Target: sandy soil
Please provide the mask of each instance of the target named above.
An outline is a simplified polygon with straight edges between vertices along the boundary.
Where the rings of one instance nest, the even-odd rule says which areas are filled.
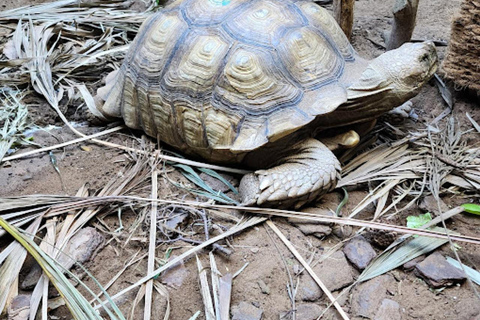
[[[68,147],[55,153],[61,176],[54,169],[47,154],[12,162],[0,169],[0,196],[35,194],[65,194],[74,195],[79,188],[86,183],[91,190],[98,190],[125,168],[129,160],[122,152],[90,144],[82,144]],[[264,311],[263,319],[279,319],[280,313],[289,311],[292,305],[287,292],[288,276],[287,269],[291,272],[298,264],[290,252],[262,225],[232,238],[229,242],[234,253],[228,257],[217,254],[220,271],[235,272],[248,263],[247,267],[233,282],[232,304],[235,305],[242,301],[250,302]],[[392,272],[397,288],[388,297],[400,304],[402,319],[480,319],[480,303],[467,283],[440,291],[432,290],[411,272],[405,272],[399,269]],[[361,55],[370,58],[380,55],[383,51],[378,44],[383,44],[382,33],[390,29],[393,0],[358,0],[356,4],[354,32],[352,42]],[[122,241],[128,236],[126,231],[115,237],[86,267],[103,285],[119,271],[136,251],[147,252],[146,237],[149,229],[145,224],[135,230],[135,238],[125,246]],[[414,39],[449,40],[450,20],[459,6],[460,0],[421,0]],[[203,309],[195,261],[190,259],[184,263],[188,273],[181,286],[169,289],[171,308],[171,319],[188,319],[197,311]],[[39,98],[35,101],[30,101],[30,110],[39,126],[54,125],[59,127],[47,133],[39,131],[35,135],[35,141],[46,146],[72,139],[74,135],[66,129],[45,102]],[[332,235],[320,240],[312,236],[306,236],[295,227],[280,219],[275,221],[301,253],[308,258],[314,251],[313,261],[319,260],[321,255],[342,240]],[[446,107],[436,88],[428,84],[412,102],[421,121],[410,125],[421,127],[439,115]],[[459,96],[456,103],[455,114],[464,129],[471,127],[465,116],[468,111],[474,119],[480,120],[480,109],[470,99]],[[129,268],[109,292],[114,293],[139,279],[146,272],[146,259]],[[467,216],[463,216],[450,221],[450,226],[460,232],[472,236],[476,234],[480,223],[477,219]],[[480,248],[472,245],[463,245],[459,253],[469,265],[480,266]],[[163,257],[168,248],[173,248],[173,254],[177,255],[190,248],[190,244],[179,241],[157,247],[157,256]],[[46,2],[42,0],[4,0],[0,6],[0,10],[6,10],[23,5]],[[183,194],[162,178],[159,185],[160,195],[164,197]],[[365,191],[359,190],[351,193],[349,203],[344,211],[348,212],[364,197]],[[155,303],[155,319],[160,319],[165,307],[165,299],[157,295]],[[136,214],[125,213],[123,222],[126,230],[135,222]],[[340,192],[327,198],[326,205],[335,208],[341,196]],[[359,318],[350,311],[351,296],[340,301],[353,320]],[[395,223],[404,223],[406,215],[421,213],[418,208],[413,208],[398,217]],[[106,217],[105,222],[112,231],[118,227],[118,218]],[[444,199],[447,204],[454,205],[466,200],[450,196]],[[121,307],[124,312],[130,310],[134,296],[130,296]],[[61,309],[53,312],[55,316],[69,320],[68,312]],[[104,128],[91,126],[83,128],[83,132],[91,134]],[[271,289],[268,294],[263,293],[258,284],[260,279]],[[327,298],[323,297],[315,303],[324,308],[328,303]],[[117,134],[110,139],[118,142],[125,141],[125,136]],[[450,249],[445,246],[441,251],[451,256]],[[444,57],[445,48],[439,48],[439,57]],[[337,315],[330,311],[327,318],[336,319]],[[208,256],[204,254],[200,256],[206,265]],[[141,319],[141,315],[138,311],[134,318]]]

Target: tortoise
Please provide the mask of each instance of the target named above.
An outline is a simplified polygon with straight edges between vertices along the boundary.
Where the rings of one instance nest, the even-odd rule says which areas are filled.
[[[202,158],[215,163],[244,165],[257,171],[242,177],[239,188],[243,204],[264,206],[299,207],[335,188],[341,169],[334,150],[354,146],[363,132],[381,115],[412,98],[432,76],[437,66],[436,50],[431,42],[405,44],[398,49],[387,52],[370,61],[358,55],[332,16],[324,9],[311,1],[279,0],[180,0],[172,3],[150,17],[143,23],[120,68],[97,93],[97,114],[107,119],[122,117],[129,128],[139,129],[191,156]]]

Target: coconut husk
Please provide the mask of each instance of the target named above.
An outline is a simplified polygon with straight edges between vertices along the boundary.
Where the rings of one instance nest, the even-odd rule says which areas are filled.
[[[448,48],[447,54],[443,63],[443,71],[446,78],[451,80],[458,86],[476,91],[480,93],[480,6],[480,0],[464,0],[461,5],[460,12],[454,19],[452,23],[451,39]]]

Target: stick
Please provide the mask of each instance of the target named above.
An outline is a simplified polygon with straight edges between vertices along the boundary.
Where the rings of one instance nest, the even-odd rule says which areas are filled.
[[[349,40],[351,38],[353,26],[354,14],[354,8],[355,0],[334,0],[333,3],[334,8],[333,9],[335,18],[337,22]]]
[[[158,184],[157,186],[158,172],[156,168],[152,172],[152,200],[150,218],[149,243],[148,257],[147,268],[147,275],[153,272],[155,268],[155,254],[156,242],[157,220],[157,213],[158,203],[154,200],[157,200],[158,196]],[[153,291],[154,279],[150,279],[146,284],[144,316],[144,320],[150,320],[151,318]]]
[[[308,263],[307,263],[296,249],[291,243],[276,226],[271,220],[267,220],[267,224],[277,235],[307,271],[317,284],[327,296],[333,304],[342,318],[342,319],[346,320],[350,320],[348,316],[337,301],[330,291],[326,286],[315,273]]]
[[[416,16],[418,5],[419,0],[396,0],[393,10],[394,19],[393,22],[392,30],[388,39],[387,46],[387,50],[395,49],[399,47],[404,43],[410,41],[415,26]]]
[[[18,159],[32,155],[64,147],[73,144],[81,142],[88,140],[108,134],[118,131],[125,128],[124,126],[117,126],[117,127],[96,133],[92,135],[86,136],[62,143],[53,146],[47,147],[42,148],[31,151],[18,154],[0,159],[0,163],[13,160]]]

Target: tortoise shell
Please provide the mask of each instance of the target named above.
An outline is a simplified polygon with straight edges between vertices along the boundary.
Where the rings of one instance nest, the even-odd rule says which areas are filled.
[[[310,1],[273,0],[180,0],[169,5],[146,20],[132,44],[105,102],[104,109],[119,108],[128,127],[142,129],[148,134],[184,151],[212,160],[228,160],[236,154],[245,154],[293,133],[318,117],[334,110],[347,99],[346,89],[358,73],[355,66],[358,56],[336,22],[326,10]]]

